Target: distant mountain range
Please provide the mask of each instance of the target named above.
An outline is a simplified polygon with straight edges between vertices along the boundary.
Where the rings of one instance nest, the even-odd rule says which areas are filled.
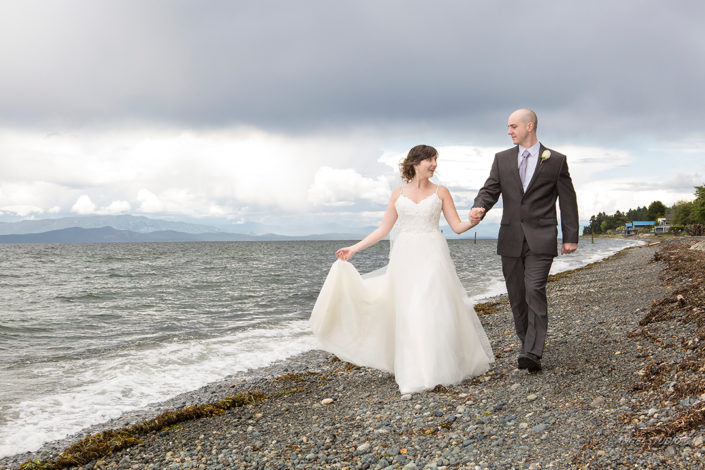
[[[30,220],[8,223],[0,223],[0,243],[64,243],[167,242],[238,241],[275,241],[298,240],[351,240],[360,238],[359,234],[334,233],[300,236],[286,236],[274,234],[263,234],[259,235],[227,232],[217,228],[204,225],[166,221],[144,217],[130,216],[93,216],[56,219]]]
[[[223,232],[219,228],[211,226],[154,219],[142,216],[121,215],[111,216],[98,216],[69,217],[52,219],[28,220],[6,223],[0,223],[0,235],[39,233],[77,227],[86,229],[91,228],[113,227],[118,230],[126,230],[141,233],[148,233],[158,231],[173,231],[193,234],[211,232]]]

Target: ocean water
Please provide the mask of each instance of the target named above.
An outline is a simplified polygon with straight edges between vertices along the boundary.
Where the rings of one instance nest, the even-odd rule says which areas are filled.
[[[346,243],[337,241],[289,242],[2,245],[0,245],[0,457],[38,449],[44,443],[65,437],[90,425],[100,423],[245,370],[260,367],[317,346],[307,327],[307,318],[334,257],[335,250]],[[448,240],[461,282],[475,301],[505,292],[495,240]],[[576,254],[555,258],[552,273],[573,269],[604,258],[636,242],[614,239],[597,239],[594,244],[582,242]],[[388,242],[382,242],[356,255],[351,262],[364,274],[387,263]]]

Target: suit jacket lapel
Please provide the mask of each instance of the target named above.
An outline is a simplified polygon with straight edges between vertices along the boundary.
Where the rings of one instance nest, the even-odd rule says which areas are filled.
[[[519,187],[523,196],[524,193],[523,186],[520,175],[519,171],[518,156],[519,147],[517,145],[515,148],[515,152],[512,151],[513,159],[511,164],[512,172]]]

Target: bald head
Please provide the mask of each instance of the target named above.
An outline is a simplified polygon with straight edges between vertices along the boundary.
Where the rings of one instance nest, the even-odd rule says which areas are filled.
[[[515,117],[517,121],[521,122],[522,124],[526,124],[533,123],[533,129],[535,132],[538,124],[538,119],[536,114],[533,110],[526,108],[522,108],[513,112],[511,116]]]
[[[537,120],[536,114],[531,109],[523,108],[515,111],[511,114],[508,120],[508,134],[512,137],[513,143],[528,148],[532,146],[538,141],[536,136]]]

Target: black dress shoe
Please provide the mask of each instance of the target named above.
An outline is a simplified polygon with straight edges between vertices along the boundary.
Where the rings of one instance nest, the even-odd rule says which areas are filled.
[[[523,353],[518,356],[518,369],[528,369],[529,372],[537,372],[542,369],[540,359],[532,354],[527,353]]]

